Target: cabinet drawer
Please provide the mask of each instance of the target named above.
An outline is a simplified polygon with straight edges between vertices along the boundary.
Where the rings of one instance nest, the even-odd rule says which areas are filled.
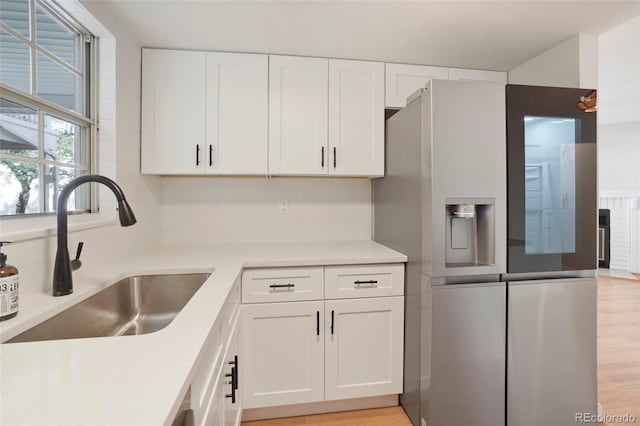
[[[312,267],[310,268],[285,268],[253,269],[245,270],[242,277],[242,303],[248,303],[279,302],[323,299],[324,295],[323,283],[324,273],[324,267]]]
[[[404,291],[404,264],[388,264],[386,265],[346,266],[334,266],[325,268],[325,299],[373,297],[403,295]]]

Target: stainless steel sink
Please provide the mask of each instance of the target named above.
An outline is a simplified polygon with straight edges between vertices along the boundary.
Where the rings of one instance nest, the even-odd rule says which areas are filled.
[[[211,274],[196,274],[162,275],[144,275],[125,278],[83,301],[7,341],[9,343],[34,341],[145,334],[155,332],[165,327],[170,323],[207,279]]]

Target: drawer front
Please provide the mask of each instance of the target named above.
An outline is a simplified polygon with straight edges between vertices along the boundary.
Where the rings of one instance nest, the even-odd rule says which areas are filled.
[[[242,303],[259,303],[312,300],[324,299],[323,283],[324,279],[324,267],[306,267],[304,268],[283,268],[253,269],[245,270],[242,277]]]
[[[404,264],[385,264],[383,265],[343,266],[333,266],[325,268],[325,299],[351,298],[374,297],[404,295]]]

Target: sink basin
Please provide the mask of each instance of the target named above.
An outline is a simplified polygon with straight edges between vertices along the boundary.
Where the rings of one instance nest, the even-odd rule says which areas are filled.
[[[50,340],[147,334],[155,332],[165,327],[170,323],[207,279],[211,274],[196,274],[162,275],[148,275],[134,276],[123,279],[72,307],[10,339],[7,343]]]

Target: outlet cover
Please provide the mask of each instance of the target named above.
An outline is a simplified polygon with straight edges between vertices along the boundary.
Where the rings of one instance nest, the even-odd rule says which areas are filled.
[[[289,208],[289,203],[287,199],[282,199],[284,200],[279,200],[278,205],[278,210],[280,214],[288,214]]]

